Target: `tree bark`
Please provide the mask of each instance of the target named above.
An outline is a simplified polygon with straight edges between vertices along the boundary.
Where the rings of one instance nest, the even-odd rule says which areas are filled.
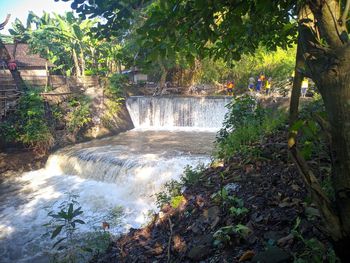
[[[158,63],[160,67],[161,71],[161,75],[159,84],[160,88],[159,93],[162,94],[163,88],[164,90],[167,75],[168,71],[166,67],[165,67],[163,62],[161,58],[160,57],[159,55],[158,59]]]
[[[81,75],[84,76],[85,76],[85,71],[86,65],[85,67],[86,62],[85,64],[85,59],[84,52],[82,46],[79,46],[80,50],[80,55],[81,71]]]
[[[339,1],[331,0],[326,0],[322,1],[307,1],[310,3],[307,15],[307,22],[301,22],[300,29],[302,40],[303,52],[307,67],[312,78],[316,84],[324,102],[331,129],[332,181],[335,194],[335,204],[336,212],[335,216],[339,217],[339,225],[340,231],[339,235],[335,235],[330,232],[333,241],[337,256],[344,262],[348,261],[350,257],[350,149],[350,46],[347,28],[345,24],[341,23],[342,17]],[[330,225],[327,227],[331,228],[334,226]]]
[[[81,71],[80,69],[78,57],[75,49],[73,47],[72,49],[72,54],[75,67],[76,75],[78,77],[82,76],[81,75]]]
[[[332,161],[332,180],[335,193],[336,205],[339,216],[342,229],[342,238],[339,240],[335,240],[335,246],[340,257],[350,259],[350,252],[348,248],[350,247],[350,69],[349,62],[342,64],[339,64],[338,69],[337,76],[334,76],[334,70],[328,73],[323,75],[318,80],[321,86],[320,91],[323,98],[331,127],[331,131],[332,143],[331,147]],[[349,246],[345,249],[345,244]]]
[[[298,42],[296,58],[296,63],[294,73],[293,83],[290,101],[289,124],[289,125],[288,145],[290,149],[296,142],[296,135],[297,135],[296,131],[293,131],[292,128],[295,122],[297,121],[298,117],[299,104],[299,100],[301,93],[301,83],[303,78],[303,74],[301,73],[301,69],[305,68],[305,62],[303,57],[302,48],[300,44],[301,40],[300,41],[300,37],[298,37]]]

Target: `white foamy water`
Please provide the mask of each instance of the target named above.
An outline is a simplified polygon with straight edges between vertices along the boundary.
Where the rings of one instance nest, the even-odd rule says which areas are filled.
[[[125,232],[131,227],[138,228],[146,221],[148,210],[156,210],[154,194],[160,191],[164,183],[172,179],[179,180],[186,165],[209,164],[215,133],[220,127],[226,110],[223,106],[229,102],[226,98],[166,98],[134,97],[127,100],[129,112],[136,128],[120,135],[75,145],[60,150],[50,156],[44,169],[25,173],[21,177],[9,179],[0,184],[0,262],[48,262],[50,249],[53,242],[45,234],[48,230],[42,225],[49,221],[48,212],[53,210],[57,211],[60,203],[68,198],[64,194],[68,192],[79,195],[78,201],[84,212],[81,217],[87,224],[78,226],[80,233],[86,233],[101,228],[103,220],[111,224],[110,232],[115,235]],[[111,211],[123,211],[118,219],[111,217]]]
[[[127,99],[127,107],[133,122],[136,128],[169,129],[183,128],[188,129],[210,129],[215,132],[221,128],[227,108],[224,106],[229,103],[232,98],[230,97],[217,96],[207,97],[148,97],[134,96]]]
[[[51,155],[44,169],[26,173],[17,179],[2,183],[3,189],[7,189],[7,193],[1,196],[0,205],[0,262],[48,262],[48,256],[44,253],[49,250],[52,243],[48,237],[42,237],[46,230],[42,225],[49,222],[48,211],[55,210],[65,198],[65,192],[71,192],[79,195],[78,199],[84,212],[82,219],[88,223],[79,227],[79,231],[85,232],[100,228],[103,221],[109,222],[109,212],[118,207],[123,207],[124,212],[120,223],[111,226],[110,233],[117,234],[127,231],[131,227],[139,227],[145,222],[147,211],[156,209],[154,194],[160,191],[163,184],[172,179],[179,180],[185,166],[210,162],[209,156],[212,146],[208,142],[213,141],[215,134],[211,133],[195,132],[137,131],[133,130],[115,137],[85,143],[63,149]]]

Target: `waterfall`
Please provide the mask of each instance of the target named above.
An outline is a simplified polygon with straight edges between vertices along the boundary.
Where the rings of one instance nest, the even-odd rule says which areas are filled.
[[[101,230],[101,222],[106,221],[110,224],[110,232],[115,235],[125,232],[132,227],[139,227],[148,220],[145,214],[151,210],[156,211],[155,194],[162,190],[162,186],[170,180],[179,180],[186,165],[209,164],[216,132],[221,126],[226,110],[225,106],[231,98],[218,97],[131,97],[127,99],[128,110],[136,129],[110,137],[78,144],[61,149],[50,155],[45,168],[29,172],[2,182],[1,189],[7,189],[0,194],[0,262],[49,262],[48,256],[52,251],[53,240],[44,235],[47,230],[42,226],[50,220],[47,215],[49,211],[58,211],[60,204],[65,200],[67,192],[80,195],[78,201],[84,212],[81,216],[87,224],[79,226],[79,235],[83,236],[94,230]],[[112,211],[123,211],[117,213]]]
[[[219,130],[222,124],[225,114],[228,110],[224,106],[230,102],[230,98],[221,96],[201,97],[147,97],[136,96],[127,98],[127,107],[135,127],[140,128],[165,129],[173,129],[179,127],[186,127],[204,129],[212,129]]]
[[[23,174],[19,177],[3,183],[2,188],[7,190],[0,198],[0,262],[49,262],[48,256],[52,251],[51,247],[55,241],[43,236],[47,229],[42,226],[50,220],[46,214],[50,211],[59,211],[59,205],[66,199],[65,192],[79,195],[78,201],[84,212],[81,218],[87,223],[79,227],[79,234],[83,236],[96,229],[101,229],[101,222],[106,221],[110,224],[109,232],[115,235],[125,232],[132,227],[139,227],[147,221],[147,212],[151,210],[156,211],[155,194],[162,190],[162,185],[172,179],[179,180],[186,165],[208,164],[215,134],[210,132],[170,131],[150,130],[133,130],[107,138],[79,144],[61,149],[50,155],[45,168]],[[113,211],[122,211],[117,218]]]

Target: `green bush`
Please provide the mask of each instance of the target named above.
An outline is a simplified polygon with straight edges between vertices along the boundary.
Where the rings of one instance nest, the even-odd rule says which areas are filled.
[[[181,184],[186,186],[195,185],[200,179],[201,175],[202,175],[204,170],[206,169],[204,164],[199,164],[198,166],[194,167],[187,165],[184,170],[184,174],[181,178]]]
[[[231,70],[227,65],[222,59],[216,61],[212,59],[208,58],[204,58],[201,62],[201,68],[199,74],[199,83],[209,83],[214,84],[218,82],[223,82],[227,79],[230,74],[232,74]]]
[[[83,220],[83,214],[84,214],[78,201],[78,195],[71,193],[66,193],[66,199],[60,203],[57,210],[56,209],[48,212],[49,222],[43,226],[47,228],[47,233],[43,236],[47,236],[55,241],[50,252],[53,262],[95,262],[95,260],[99,255],[104,254],[108,247],[112,241],[112,237],[110,233],[102,229],[94,229],[94,231],[83,233],[79,231],[79,227],[85,223]],[[107,217],[114,222],[120,223],[120,219],[122,212],[120,206],[115,209],[110,211],[111,215]]]
[[[180,196],[181,196],[181,190],[182,186],[181,183],[178,182],[174,180],[172,180],[164,184],[164,190],[159,192],[155,194],[157,207],[160,208],[162,208],[164,204],[170,203],[172,199],[177,197]]]
[[[5,121],[7,122],[4,122],[0,123],[0,133],[2,136],[1,141],[5,142],[3,143],[8,143],[15,142],[19,136],[18,133],[18,132],[15,127],[12,123]]]
[[[228,108],[228,112],[225,115],[223,126],[218,133],[216,137],[218,142],[224,141],[233,130],[239,127],[244,126],[252,122],[260,121],[259,119],[262,115],[262,109],[258,104],[256,99],[248,95],[244,95],[235,99],[235,98],[228,104],[225,106]]]
[[[105,95],[108,97],[116,98],[117,97],[122,97],[124,94],[124,90],[126,86],[128,81],[128,77],[127,76],[122,74],[116,73],[117,74],[113,74],[109,79],[108,84],[105,90]]]
[[[181,189],[185,186],[190,186],[195,184],[199,182],[201,176],[206,168],[203,164],[199,164],[194,168],[188,165],[185,167],[183,176],[180,179],[180,181],[172,180],[164,184],[164,190],[159,192],[155,194],[156,199],[156,203],[159,209],[165,204],[169,204],[176,208],[180,204],[183,199],[182,193]]]
[[[233,101],[227,105],[229,112],[226,114],[223,127],[217,135],[217,150],[216,154],[218,158],[228,160],[235,154],[239,152],[242,157],[258,157],[260,154],[260,150],[254,146],[254,143],[260,140],[264,136],[273,132],[285,123],[285,114],[281,112],[263,108],[258,105],[257,101],[248,95],[245,95]]]
[[[91,117],[91,113],[90,109],[91,107],[91,103],[88,97],[86,96],[78,96],[72,98],[68,101],[69,111],[66,117],[67,124],[66,122],[66,124],[68,131],[72,132],[76,132],[80,129],[86,125],[91,122],[92,118]]]
[[[32,148],[39,153],[47,151],[52,145],[54,140],[47,122],[45,119],[45,107],[44,102],[38,91],[34,89],[27,92],[20,98],[18,107],[15,113],[8,119],[0,125],[0,130],[4,136],[5,142],[18,142]]]

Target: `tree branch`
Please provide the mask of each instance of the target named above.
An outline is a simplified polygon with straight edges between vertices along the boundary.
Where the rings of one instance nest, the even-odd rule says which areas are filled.
[[[345,25],[347,20],[350,8],[350,0],[347,0],[346,3],[341,19],[342,25]]]
[[[4,22],[0,24],[0,30],[1,30],[5,27],[9,20],[11,15],[9,14],[7,14],[7,16]]]
[[[302,157],[295,144],[293,147],[289,149],[294,161],[297,166],[300,173],[305,183],[311,194],[313,200],[316,204],[321,213],[324,220],[326,222],[327,232],[332,238],[333,240],[337,241],[342,237],[341,226],[339,218],[333,209],[330,201],[328,197],[324,193],[317,179],[308,166],[306,162]]]

